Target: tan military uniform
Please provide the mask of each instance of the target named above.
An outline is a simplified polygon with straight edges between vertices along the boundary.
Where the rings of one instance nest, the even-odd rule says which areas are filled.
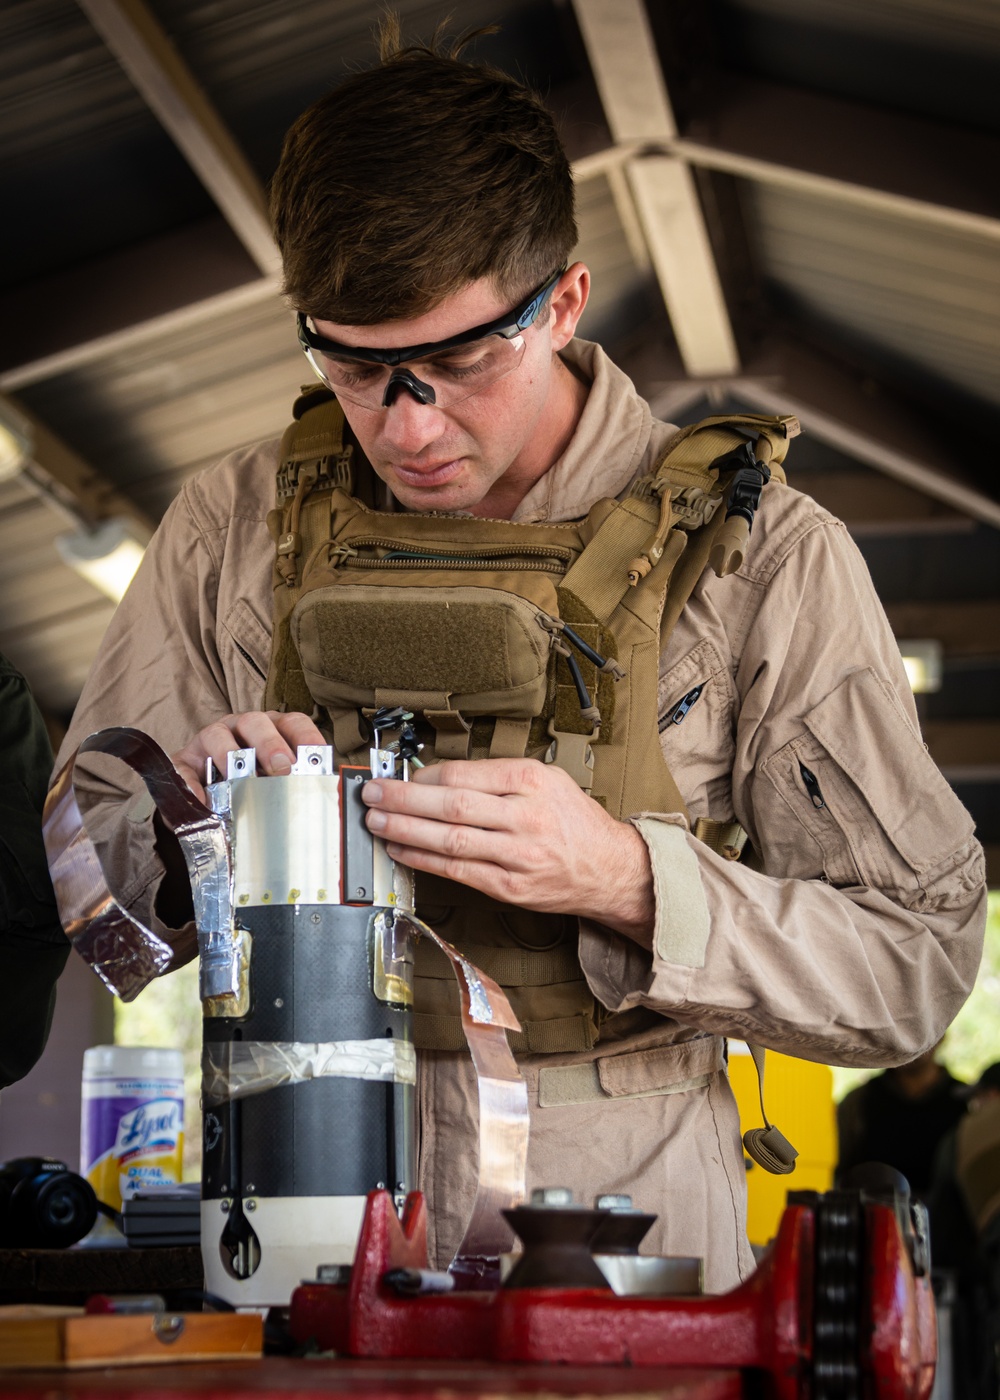
[[[651,850],[658,917],[653,954],[598,926],[580,924],[580,961],[594,994],[608,1010],[636,1010],[590,1052],[522,1058],[532,1111],[528,1185],[568,1184],[585,1199],[600,1190],[625,1191],[660,1217],[650,1248],[707,1257],[709,1288],[729,1288],[753,1266],[745,1240],[745,1185],[737,1115],[725,1073],[722,1036],[747,1038],[792,1054],[835,1063],[881,1066],[904,1062],[935,1042],[967,996],[978,965],[985,912],[982,856],[969,818],[926,754],[898,651],[865,569],[843,525],[797,491],[777,484],[767,489],[743,569],[723,581],[706,571],[670,638],[661,665],[660,708],[664,717],[700,686],[681,723],[668,723],[661,736],[665,755],[693,818],[739,819],[750,835],[760,870],[726,860],[693,838],[677,815],[647,814],[634,819]],[[129,594],[112,621],[63,750],[64,758],[87,732],[111,724],[138,725],[173,753],[214,717],[259,708],[269,656],[272,546],[264,521],[273,496],[277,443],[245,448],[187,484],[169,510]],[[657,460],[670,433],[598,347],[577,340],[564,355],[593,386],[569,449],[524,499],[514,519],[559,521],[580,517],[599,497],[619,495]],[[472,1201],[476,1104],[472,1067],[460,1054],[437,1052],[422,1056],[420,1174],[434,1224],[433,1246],[443,1258],[456,1244]],[[116,892],[190,955],[191,930],[169,931],[151,912],[163,875],[152,849],[148,804],[140,797],[122,818],[123,777],[109,766],[110,786],[95,789],[94,833],[102,835]]]

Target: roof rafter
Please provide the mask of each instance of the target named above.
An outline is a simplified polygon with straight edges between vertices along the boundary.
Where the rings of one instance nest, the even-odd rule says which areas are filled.
[[[642,0],[574,0],[574,6],[609,127],[616,144],[628,147],[624,165],[636,211],[687,372],[692,375],[734,374],[740,364],[733,332],[701,205],[688,163],[673,153],[645,154],[636,145],[668,148],[676,141],[677,130]],[[614,194],[621,208],[622,192],[620,184]]]
[[[90,525],[118,514],[129,517],[151,533],[157,524],[108,479],[100,473],[19,401],[0,395],[0,416],[6,408],[9,417],[26,422],[31,440],[22,477],[25,486],[44,498],[55,509],[75,522],[83,521]]]
[[[263,189],[248,161],[165,32],[142,0],[77,0],[79,4],[165,129],[176,143],[264,275],[276,273],[281,261],[271,234]]]

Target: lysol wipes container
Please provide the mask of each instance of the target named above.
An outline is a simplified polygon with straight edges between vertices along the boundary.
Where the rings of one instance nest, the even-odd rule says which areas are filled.
[[[89,1181],[102,1202],[120,1211],[124,1201],[134,1194],[182,1182],[183,1127],[183,1064],[181,1052],[174,1049],[99,1045],[85,1051],[83,1063],[81,1133],[81,1172]]]

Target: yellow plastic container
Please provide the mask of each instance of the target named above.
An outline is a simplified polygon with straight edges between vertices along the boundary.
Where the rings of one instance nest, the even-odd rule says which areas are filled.
[[[777,1126],[799,1152],[794,1172],[781,1176],[770,1174],[747,1157],[748,1213],[748,1234],[752,1245],[765,1245],[775,1234],[789,1190],[830,1190],[838,1152],[832,1074],[830,1067],[770,1051],[766,1054],[765,1101],[769,1120]],[[729,1076],[739,1109],[742,1131],[762,1126],[757,1076],[752,1058],[743,1042],[729,1041]]]

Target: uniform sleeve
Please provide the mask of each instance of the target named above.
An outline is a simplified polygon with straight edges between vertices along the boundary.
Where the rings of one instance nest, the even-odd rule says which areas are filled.
[[[4,776],[0,789],[0,1089],[24,1076],[39,1058],[46,1043],[54,1007],[56,981],[66,962],[70,946],[58,918],[41,835],[41,814],[52,753],[42,717],[23,678],[0,656],[0,767]]]
[[[693,838],[680,817],[649,814],[634,819],[650,850],[657,899],[652,954],[590,925],[581,929],[581,960],[595,995],[613,1011],[640,1004],[698,1028],[821,1062],[869,1066],[903,1064],[936,1043],[972,989],[981,954],[986,902],[983,859],[971,819],[925,751],[896,645],[862,560],[843,526],[813,509],[759,576],[743,576],[732,602],[747,619],[735,677],[739,697],[732,790],[735,813],[749,834],[762,870],[726,860]]]
[[[215,626],[219,571],[225,532],[200,519],[199,496],[188,486],[171,505],[105,635],[58,758],[60,767],[89,733],[111,726],[131,726],[147,732],[169,755],[185,745],[204,725],[232,710]],[[160,825],[143,785],[123,764],[105,755],[85,755],[77,765],[77,791],[89,833],[97,847],[110,888],[119,902],[174,948],[176,967],[194,955],[196,943],[188,884],[178,842]]]

